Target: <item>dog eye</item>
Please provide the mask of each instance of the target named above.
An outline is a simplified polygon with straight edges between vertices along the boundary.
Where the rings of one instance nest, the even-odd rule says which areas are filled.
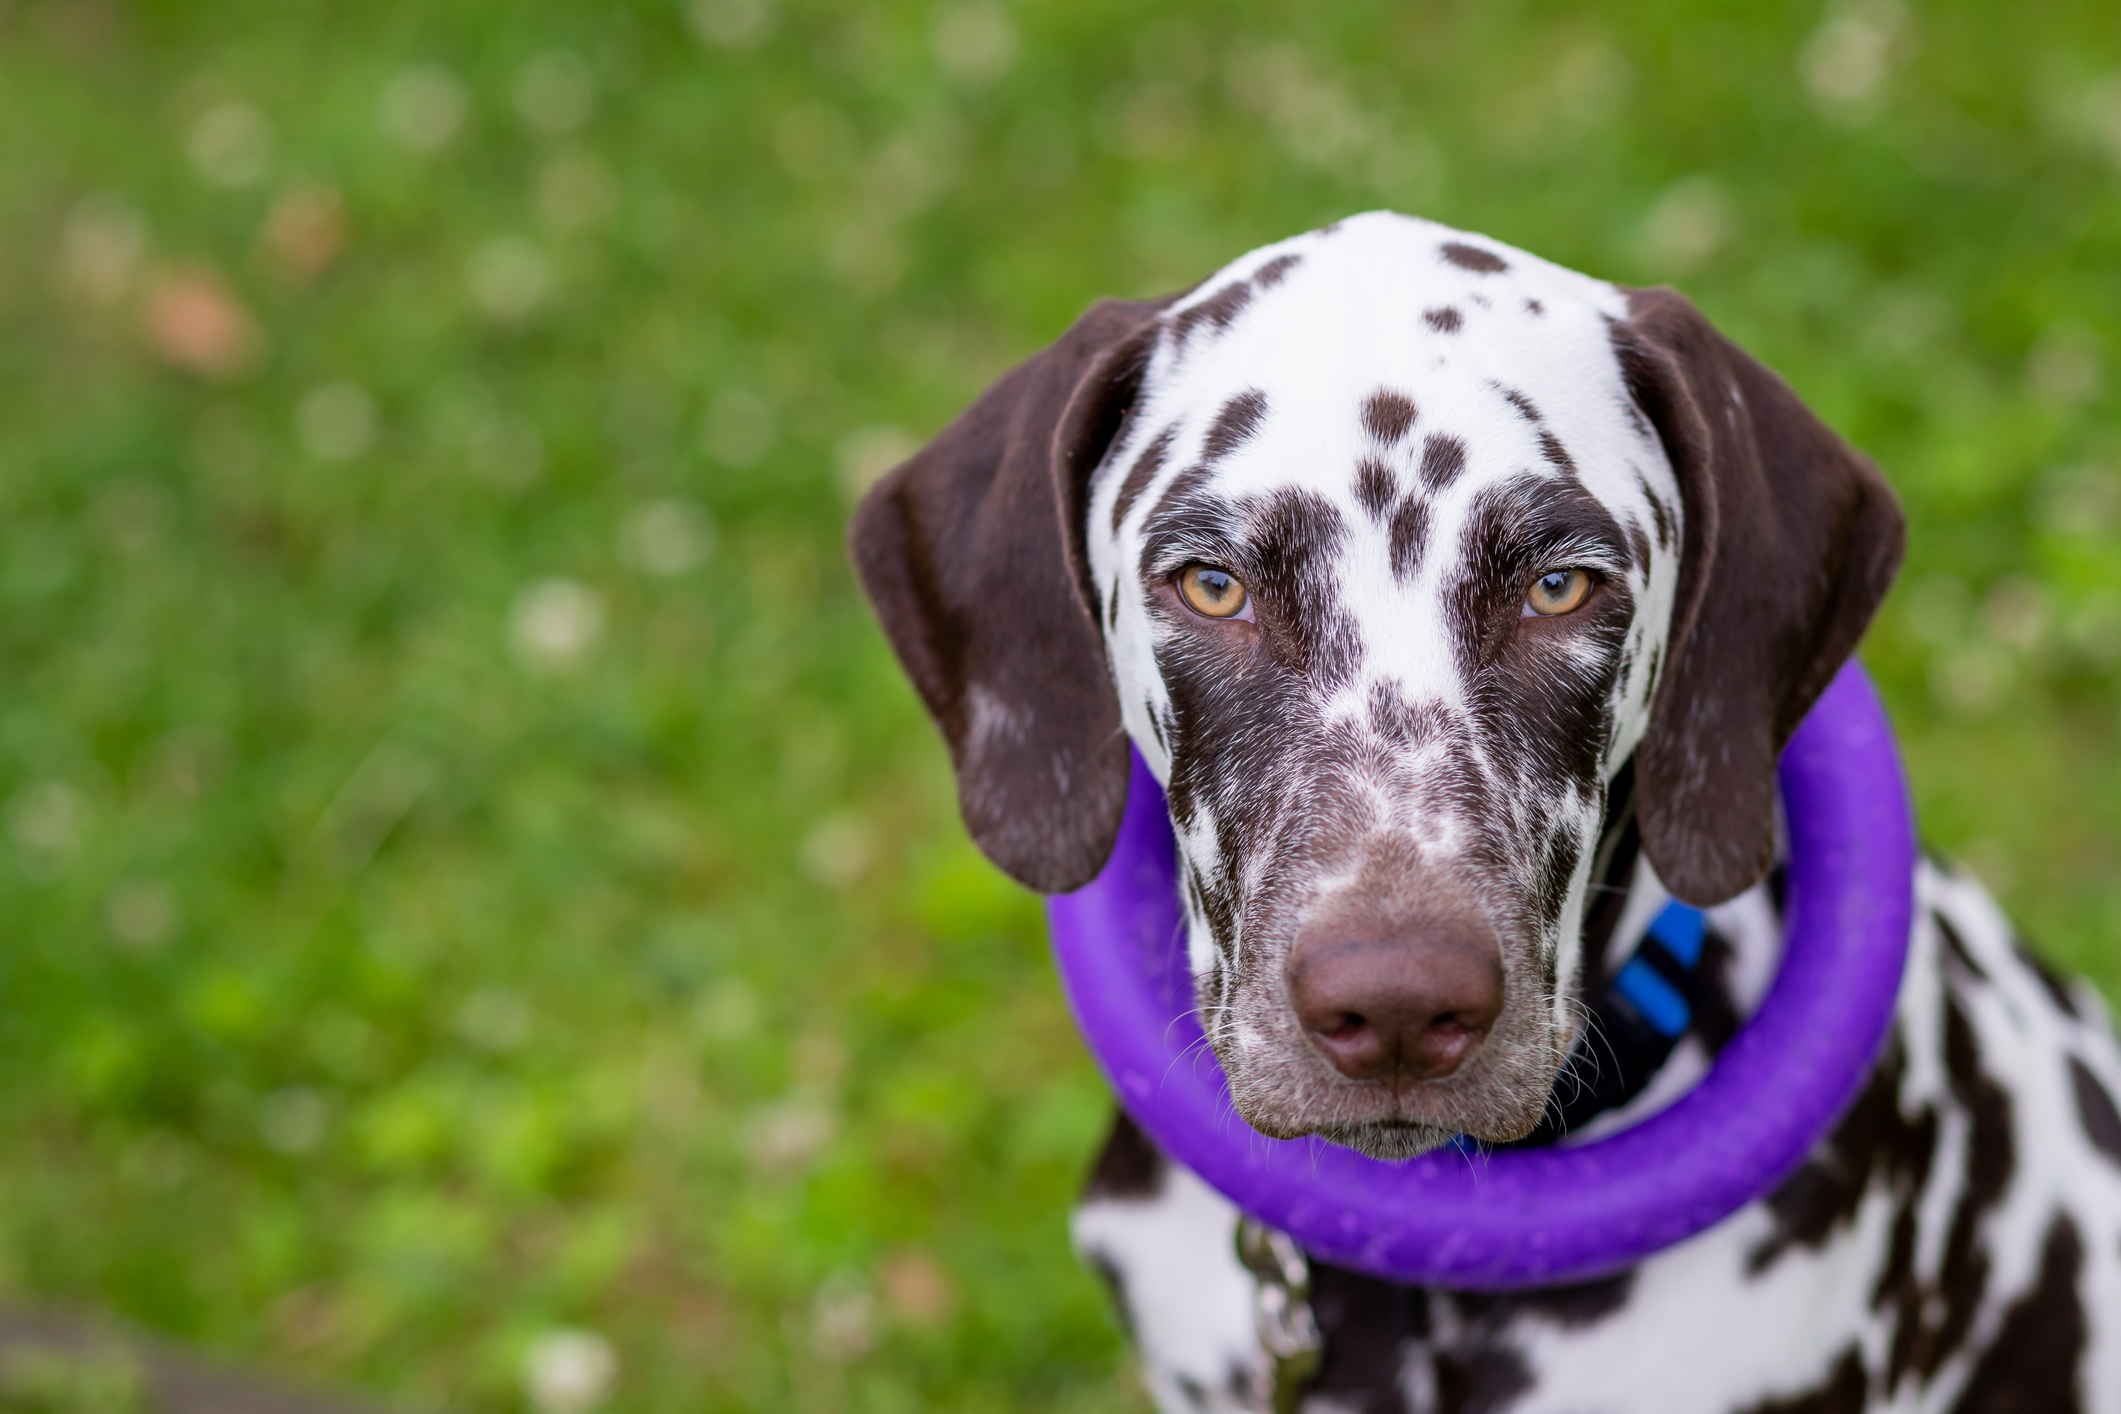
[[[1593,581],[1589,572],[1579,569],[1562,569],[1549,572],[1532,581],[1527,593],[1522,616],[1555,616],[1569,613],[1583,604],[1591,592]]]
[[[1243,613],[1250,603],[1246,587],[1229,572],[1211,566],[1196,564],[1183,569],[1178,578],[1177,586],[1181,596],[1190,608],[1207,617],[1218,619],[1231,619]]]

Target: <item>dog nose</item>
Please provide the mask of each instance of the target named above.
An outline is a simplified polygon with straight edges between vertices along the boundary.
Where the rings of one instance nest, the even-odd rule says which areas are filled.
[[[1469,930],[1445,927],[1385,940],[1322,938],[1300,941],[1291,961],[1291,995],[1298,1021],[1338,1071],[1352,1079],[1383,1081],[1397,1094],[1424,1080],[1441,1079],[1458,1069],[1486,1037],[1501,1010],[1503,986],[1498,945]]]

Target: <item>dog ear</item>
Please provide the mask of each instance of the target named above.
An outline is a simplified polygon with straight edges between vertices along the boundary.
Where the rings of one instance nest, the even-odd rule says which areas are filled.
[[[1663,882],[1682,899],[1708,906],[1756,883],[1772,862],[1774,790],[1779,753],[1803,717],[1854,649],[1899,567],[1905,538],[1901,511],[1876,467],[1818,420],[1777,376],[1721,336],[1683,295],[1661,288],[1629,291],[1630,316],[1615,328],[1615,343],[1632,395],[1663,441],[1683,497],[1684,544],[1670,633],[1648,732],[1636,755],[1642,844]]]
[[[1065,892],[1091,880],[1109,856],[1125,805],[1130,764],[1082,547],[1089,480],[1130,410],[1167,301],[1100,301],[1053,345],[1010,371],[921,451],[882,480],[856,509],[850,537],[854,565],[889,640],[948,744],[957,775],[961,812],[974,842],[1005,872],[1037,892]]]

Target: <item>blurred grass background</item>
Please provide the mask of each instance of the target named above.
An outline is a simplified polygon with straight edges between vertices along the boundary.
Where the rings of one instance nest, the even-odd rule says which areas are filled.
[[[1253,246],[1370,206],[1417,211],[1626,282],[1674,281],[1887,468],[1913,519],[1909,569],[1865,651],[1900,724],[1929,837],[1975,863],[2050,957],[2120,988],[2121,421],[2108,371],[2121,321],[2121,25],[2099,4],[1603,4],[649,3],[5,2],[0,25],[0,1298],[100,1306],[233,1357],[408,1406],[492,1410],[1140,1410],[1096,1287],[1067,1254],[1064,1213],[1108,1105],[1056,996],[1035,904],[978,860],[956,825],[943,755],[859,602],[839,546],[850,497],[1096,296],[1175,289]]]

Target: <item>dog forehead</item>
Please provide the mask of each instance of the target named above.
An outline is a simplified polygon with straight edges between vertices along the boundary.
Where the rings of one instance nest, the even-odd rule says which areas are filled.
[[[1174,459],[1217,462],[1217,488],[1236,493],[1315,479],[1405,432],[1447,434],[1462,441],[1474,462],[1538,463],[1542,446],[1610,448],[1640,441],[1611,342],[1612,323],[1626,315],[1626,296],[1617,288],[1493,241],[1416,218],[1373,212],[1251,253],[1206,281],[1165,315],[1166,329],[1146,369],[1137,427],[1171,429]],[[1242,445],[1217,446],[1216,423],[1239,405],[1247,411]]]

